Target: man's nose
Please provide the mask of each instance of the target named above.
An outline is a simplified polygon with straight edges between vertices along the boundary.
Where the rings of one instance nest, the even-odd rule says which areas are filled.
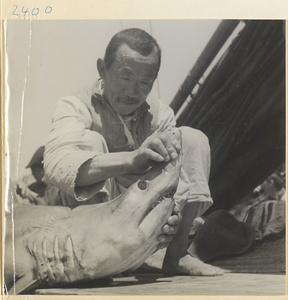
[[[139,85],[136,83],[132,84],[128,87],[127,93],[127,97],[128,96],[132,98],[133,97],[137,97],[141,94],[140,93]]]

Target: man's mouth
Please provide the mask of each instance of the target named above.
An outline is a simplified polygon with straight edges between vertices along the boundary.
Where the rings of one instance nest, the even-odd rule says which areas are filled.
[[[127,98],[123,99],[123,102],[128,105],[134,105],[138,103],[138,100],[134,98],[135,99],[130,98]]]

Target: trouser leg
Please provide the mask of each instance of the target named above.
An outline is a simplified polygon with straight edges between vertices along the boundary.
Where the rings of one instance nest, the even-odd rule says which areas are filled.
[[[200,131],[187,127],[181,127],[182,148],[181,155],[181,166],[179,184],[176,192],[174,196],[176,205],[180,210],[182,215],[182,220],[178,232],[174,237],[167,250],[166,259],[172,257],[176,260],[179,259],[187,254],[187,249],[189,233],[194,219],[202,214],[212,203],[208,183],[210,168],[210,149],[207,137]]]
[[[174,197],[176,202],[176,206],[182,211],[184,207],[188,203],[193,203],[193,207],[199,211],[197,215],[201,215],[212,203],[212,201],[208,184],[210,169],[210,148],[208,139],[201,131],[187,127],[181,127],[182,148],[181,155],[181,167],[178,187]]]

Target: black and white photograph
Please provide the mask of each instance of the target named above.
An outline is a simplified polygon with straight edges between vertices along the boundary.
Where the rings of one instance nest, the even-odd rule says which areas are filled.
[[[285,295],[287,282],[285,249],[286,207],[286,142],[285,138],[286,116],[286,21],[279,19],[97,19],[91,20],[7,20],[3,23],[5,74],[5,153],[4,294],[11,295],[235,295],[260,296]]]

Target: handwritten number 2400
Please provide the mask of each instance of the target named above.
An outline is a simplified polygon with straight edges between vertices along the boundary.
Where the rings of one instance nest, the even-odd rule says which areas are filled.
[[[39,8],[33,8],[31,11],[31,15],[34,16],[38,15],[39,13]],[[18,5],[13,5],[14,9],[12,13],[12,15],[18,16],[19,15],[18,12]],[[24,15],[25,17],[27,13],[28,14],[30,13],[29,8],[25,9],[25,7],[23,6],[21,11]],[[52,8],[51,6],[47,6],[45,9],[45,13],[48,14],[52,12]]]

